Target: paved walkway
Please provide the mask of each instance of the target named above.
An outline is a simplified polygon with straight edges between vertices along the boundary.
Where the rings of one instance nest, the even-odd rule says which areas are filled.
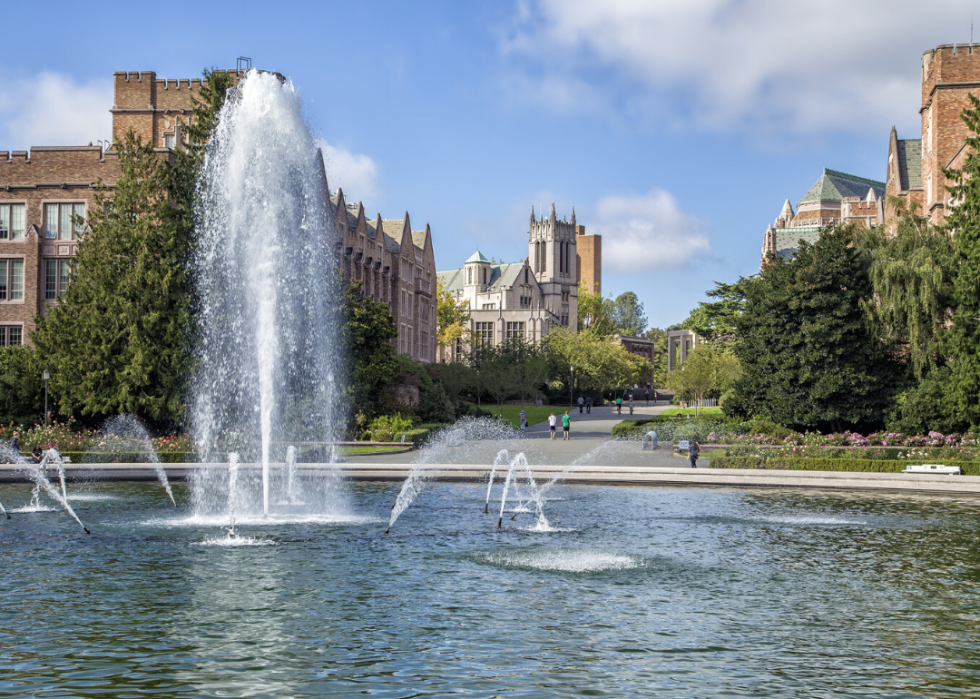
[[[510,441],[476,442],[463,445],[457,444],[444,447],[433,445],[422,451],[390,455],[372,455],[348,457],[349,464],[406,464],[418,462],[420,455],[431,463],[490,464],[500,449],[507,449],[512,455],[522,451],[526,454],[530,463],[542,465],[569,465],[575,463],[633,466],[681,467],[687,462],[671,456],[671,445],[662,442],[656,451],[643,451],[639,442],[610,441],[613,426],[624,419],[648,417],[658,414],[673,406],[662,400],[659,405],[644,406],[640,400],[631,417],[625,404],[621,416],[608,407],[593,407],[592,412],[579,414],[577,406],[568,414],[572,417],[569,441],[562,440],[561,418],[566,406],[555,406],[555,415],[559,418],[555,439],[551,440],[547,420],[529,427],[521,439]]]

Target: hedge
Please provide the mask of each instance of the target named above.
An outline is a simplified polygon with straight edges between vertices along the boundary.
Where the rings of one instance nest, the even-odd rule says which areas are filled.
[[[431,433],[441,428],[449,426],[448,424],[436,423],[429,423],[420,425],[404,432],[399,432],[395,434],[393,441],[400,442],[403,434],[405,437],[405,444],[411,443],[417,448],[423,445],[428,439]]]
[[[855,458],[768,457],[764,459],[760,457],[744,456],[729,457],[723,449],[706,455],[710,460],[711,468],[793,470],[844,472],[901,473],[907,466],[940,463],[959,466],[964,475],[980,475],[980,462],[936,459],[930,460],[863,459]]]

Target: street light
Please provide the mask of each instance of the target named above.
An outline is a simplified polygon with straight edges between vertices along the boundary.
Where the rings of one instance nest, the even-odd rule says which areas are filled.
[[[574,366],[570,366],[570,374],[571,378],[569,383],[570,393],[570,400],[569,404],[571,409],[573,406],[573,395],[574,379],[574,375],[575,371]]]
[[[50,379],[50,371],[47,369],[43,369],[43,379],[45,383],[45,427],[49,426],[48,396],[48,383]]]

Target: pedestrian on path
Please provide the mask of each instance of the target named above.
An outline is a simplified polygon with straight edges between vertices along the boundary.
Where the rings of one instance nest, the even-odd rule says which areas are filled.
[[[654,392],[654,404],[656,405],[658,401],[658,394],[656,390]]]
[[[580,414],[582,414],[584,407],[585,402],[584,398],[580,395],[577,402],[579,407]]]
[[[567,441],[569,439],[570,425],[570,418],[569,413],[567,410],[562,417],[563,431],[563,440]]]
[[[692,438],[689,443],[689,456],[692,469],[693,468],[697,468],[697,459],[698,459],[700,450],[698,442],[696,438]]]
[[[629,397],[629,412],[631,416],[634,412],[634,404],[632,392]]]
[[[591,414],[591,408],[593,404],[593,400],[591,396],[588,396],[585,401],[586,411],[587,414]]]
[[[616,401],[616,405],[617,413],[621,415],[622,401],[622,397],[617,397]]]
[[[553,412],[549,417],[550,435],[550,439],[554,440],[556,436],[556,432],[557,418]]]
[[[645,390],[644,395],[646,403],[646,406],[649,406],[649,402],[650,396],[649,390]]]
[[[526,413],[523,406],[519,414],[520,424],[520,429],[522,432],[526,431],[527,425],[527,418]]]

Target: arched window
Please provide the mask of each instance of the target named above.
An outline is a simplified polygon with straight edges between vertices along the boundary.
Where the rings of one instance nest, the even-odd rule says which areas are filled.
[[[473,281],[472,276],[472,268],[467,269],[468,274],[467,276],[468,280],[467,283],[471,285]]]
[[[483,285],[487,285],[487,269],[485,266],[483,269]]]
[[[524,280],[525,284],[529,284],[529,271],[526,267],[524,271],[525,272],[524,276]]]

